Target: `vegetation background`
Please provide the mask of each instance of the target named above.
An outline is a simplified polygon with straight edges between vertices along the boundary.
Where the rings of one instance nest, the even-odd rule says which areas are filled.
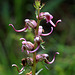
[[[50,57],[50,61],[51,61],[53,57],[55,52],[57,51],[61,54],[56,56],[56,59],[54,63],[50,65],[44,63],[39,62],[37,67],[37,71],[42,68],[43,68],[43,71],[38,75],[75,75],[75,0],[42,0],[42,3],[45,3],[45,5],[41,11],[43,12],[47,12],[46,11],[50,13],[54,16],[53,20],[54,24],[59,18],[60,20],[61,18],[62,22],[58,24],[56,28],[55,27],[53,32],[50,36],[44,37],[42,37],[45,42],[44,47],[45,45],[46,50],[42,50],[42,48],[39,49],[37,53],[37,54],[42,53],[48,53]],[[21,51],[21,47],[22,45],[20,40],[18,40],[22,37],[27,38],[25,39],[29,40],[33,42],[33,40],[34,34],[30,31],[26,33],[22,32],[23,33],[16,33],[9,24],[13,24],[14,25],[16,29],[20,29],[24,27],[25,24],[24,21],[27,18],[31,19],[35,19],[35,10],[33,6],[34,0],[0,0],[0,75],[18,75],[16,68],[11,66],[13,63],[17,64],[19,66],[19,70],[22,67],[20,63],[21,63],[21,59],[26,57],[26,53],[22,53]],[[46,22],[44,19],[41,23],[46,33],[50,31],[50,24],[46,24]],[[26,71],[21,75],[25,75],[26,72],[30,72],[29,71],[31,68],[28,66],[25,67]],[[45,67],[46,65],[49,69],[48,71]]]

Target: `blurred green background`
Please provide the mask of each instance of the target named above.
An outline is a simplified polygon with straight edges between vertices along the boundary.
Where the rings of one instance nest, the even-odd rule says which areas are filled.
[[[55,52],[57,51],[61,54],[60,55],[56,55],[56,59],[54,63],[50,65],[46,64],[43,61],[43,65],[40,61],[37,65],[37,71],[42,68],[43,68],[43,71],[38,75],[75,75],[75,28],[75,0],[42,0],[42,3],[45,3],[45,5],[41,11],[43,12],[47,12],[46,11],[52,14],[54,18],[53,19],[54,24],[59,18],[60,20],[61,18],[62,22],[58,24],[56,28],[55,27],[53,32],[50,36],[44,37],[42,37],[45,42],[44,46],[45,46],[46,49],[44,51],[40,46],[40,48],[37,53],[37,54],[42,53],[48,53],[50,57],[50,61],[51,61],[53,57]],[[34,2],[34,0],[0,0],[0,75],[18,75],[16,68],[11,66],[13,63],[17,64],[19,66],[19,70],[22,67],[20,63],[21,63],[21,59],[27,57],[26,53],[24,52],[23,54],[21,51],[21,47],[22,45],[20,40],[18,40],[22,37],[26,38],[26,39],[31,41],[32,43],[34,39],[34,33],[30,33],[34,31],[28,31],[26,34],[25,32],[19,33],[15,32],[11,26],[9,26],[9,24],[13,24],[14,25],[16,29],[20,29],[24,27],[25,24],[24,21],[27,18],[32,19],[36,19],[35,16],[35,10],[33,6]],[[50,30],[51,25],[50,24],[46,24],[46,21],[44,20],[42,20],[41,23],[45,31],[45,33],[49,32]],[[25,67],[26,71],[21,75],[25,75],[25,73],[30,71],[31,69],[31,67],[27,66],[29,67]],[[45,67],[46,65],[49,69],[48,71]]]

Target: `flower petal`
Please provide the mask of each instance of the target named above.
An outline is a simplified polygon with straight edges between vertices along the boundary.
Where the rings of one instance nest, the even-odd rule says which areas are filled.
[[[25,31],[28,27],[24,27],[24,28],[20,30],[16,30],[12,24],[10,24],[8,25],[13,27],[14,31],[19,32]]]
[[[53,16],[47,12],[44,12],[44,18],[46,19],[47,23],[52,19],[53,19]]]
[[[61,20],[58,20],[55,25],[52,21],[53,20],[50,20],[51,26],[52,24],[55,28],[56,27],[58,22],[61,22]]]
[[[32,53],[33,53],[37,51],[39,49],[40,45],[40,43],[39,43],[36,49],[32,51],[26,51],[29,53],[27,54]]]
[[[51,27],[51,31],[49,33],[45,34],[41,34],[41,36],[46,36],[50,35],[53,31],[53,27]]]
[[[18,72],[22,72],[24,70],[24,66],[20,69],[22,70],[19,70],[17,65],[15,64],[13,64],[11,65],[16,67]]]
[[[42,26],[39,26],[38,32],[38,36],[40,36],[42,34],[43,28]]]
[[[50,64],[52,64],[54,62],[56,54],[59,54],[59,52],[56,52],[54,56],[52,61],[50,63],[46,58],[45,63]]]
[[[26,41],[26,39],[24,38],[20,38],[20,40],[22,40]]]
[[[25,44],[24,46],[23,44],[21,50],[22,48],[22,53],[25,49],[24,50],[25,46]]]

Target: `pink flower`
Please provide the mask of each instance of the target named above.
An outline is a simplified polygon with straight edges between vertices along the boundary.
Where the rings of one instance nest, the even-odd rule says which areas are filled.
[[[37,55],[36,56],[36,61],[39,62],[43,61],[44,60],[50,56],[47,54],[39,54]]]
[[[38,43],[38,45],[36,49],[34,49],[34,44],[29,41],[27,41],[23,38],[20,38],[20,40],[25,40],[23,41],[22,42],[22,53],[24,49],[25,50],[27,51],[27,54],[36,52],[39,48],[40,47],[40,43]]]
[[[58,20],[56,23],[55,25],[52,21],[53,17],[53,16],[47,12],[41,12],[39,15],[39,19],[41,20],[42,19],[46,19],[47,23],[49,22],[52,26],[56,27],[58,22],[61,22],[61,20]],[[38,17],[37,16],[37,18],[38,18]]]
[[[53,27],[51,27],[51,31],[50,32],[46,34],[42,34],[43,30],[43,28],[44,27],[40,26],[39,25],[38,36],[42,35],[40,36],[46,36],[50,35],[53,31]]]
[[[33,20],[25,19],[25,21],[26,25],[27,25],[32,28],[36,28],[37,24],[35,20]]]
[[[47,58],[45,61],[45,63],[50,64],[52,64],[55,60],[56,53],[57,54],[59,54],[59,52],[56,52],[54,56],[52,61],[50,63]]]
[[[36,56],[36,60],[37,62],[42,61],[43,61],[48,64],[52,64],[54,62],[56,54],[59,54],[59,52],[56,52],[54,56],[52,61],[50,62],[48,61],[49,57],[48,54],[39,54]]]
[[[30,26],[32,28],[36,28],[37,24],[35,20],[33,20],[25,19],[25,27],[24,28],[20,30],[16,30],[14,26],[11,24],[8,25],[11,26],[12,26],[14,30],[14,31],[19,32],[25,31],[26,29],[30,29]]]
[[[40,43],[38,43],[38,45],[36,49],[32,51],[27,51],[28,55],[30,53],[34,53],[35,52],[39,49],[40,45]]]

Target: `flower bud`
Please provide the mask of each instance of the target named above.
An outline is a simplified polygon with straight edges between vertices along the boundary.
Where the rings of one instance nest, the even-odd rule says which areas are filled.
[[[23,58],[22,61],[22,65],[24,66],[28,65],[32,66],[33,62],[33,58],[29,57],[25,58]]]
[[[43,42],[42,38],[40,36],[36,36],[34,39],[35,42],[40,43],[42,41]]]
[[[43,31],[43,27],[41,26],[39,26],[38,32],[38,36],[40,36],[41,35]]]

